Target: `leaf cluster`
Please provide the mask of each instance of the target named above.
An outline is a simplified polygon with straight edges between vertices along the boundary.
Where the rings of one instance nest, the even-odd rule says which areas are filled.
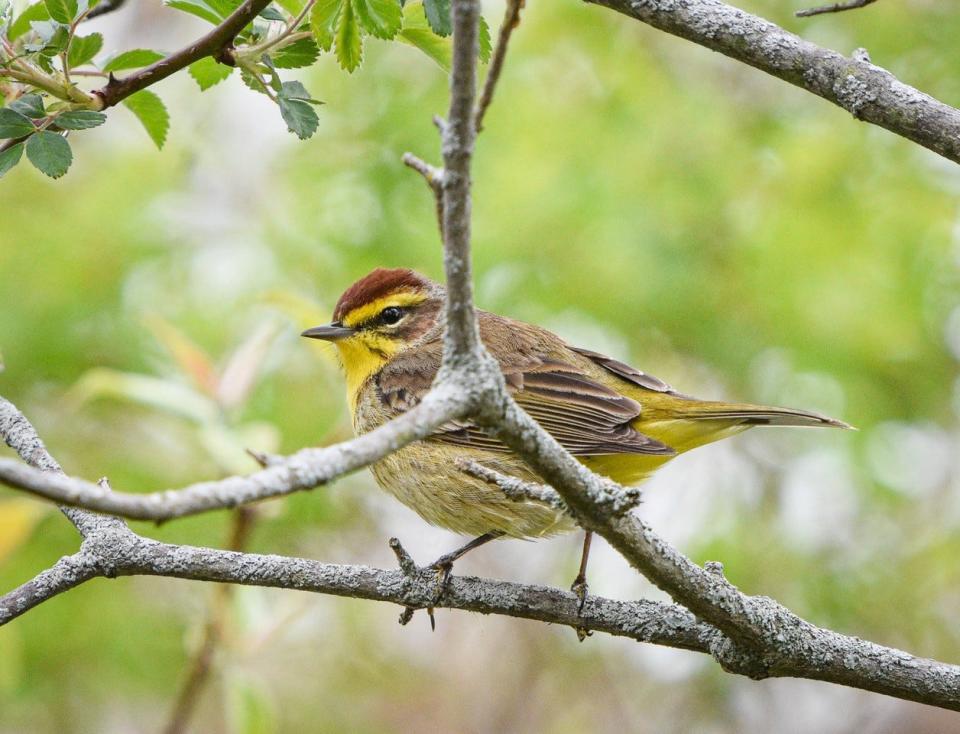
[[[72,133],[103,124],[107,118],[97,87],[114,83],[118,74],[135,74],[170,57],[161,50],[139,48],[103,55],[104,39],[101,33],[80,34],[78,29],[99,0],[37,0],[15,16],[9,0],[0,1],[0,140],[0,177],[12,168],[24,157],[45,174],[55,179],[67,172],[73,158],[68,138]],[[289,131],[304,140],[312,136],[319,126],[317,107],[323,103],[310,94],[301,82],[282,78],[285,71],[310,67],[325,53],[332,53],[341,69],[351,74],[362,65],[366,40],[398,41],[419,49],[447,72],[452,59],[450,0],[275,0],[235,36],[230,46],[190,64],[187,72],[204,92],[237,72],[245,86],[272,99]],[[160,97],[150,89],[142,89],[122,99],[122,105],[135,115],[158,148],[164,146],[170,126],[170,114]],[[242,0],[164,0],[169,7],[219,26],[240,7]],[[491,49],[489,27],[481,24],[480,57],[486,62]]]

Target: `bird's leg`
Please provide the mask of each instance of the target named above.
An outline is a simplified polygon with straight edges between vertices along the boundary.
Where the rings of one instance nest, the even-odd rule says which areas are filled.
[[[578,607],[578,616],[582,616],[583,609],[585,604],[589,588],[586,578],[586,572],[593,533],[589,530],[585,532],[581,560],[579,571],[571,587],[571,591],[573,591],[579,600]],[[578,627],[576,631],[579,639],[581,642],[591,633],[583,627]]]
[[[429,568],[435,569],[441,578],[440,586],[441,592],[449,580],[454,562],[470,551],[504,535],[502,531],[491,531],[479,536],[457,549],[438,558],[434,563],[430,564]]]

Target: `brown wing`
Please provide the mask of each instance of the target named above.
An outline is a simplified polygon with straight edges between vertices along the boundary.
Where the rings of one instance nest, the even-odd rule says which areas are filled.
[[[520,406],[573,455],[586,456],[628,453],[668,455],[675,453],[670,447],[635,430],[630,424],[641,414],[641,404],[593,380],[575,365],[557,358],[569,348],[548,332],[482,312],[481,317],[481,333],[488,348],[501,365],[509,390]],[[385,406],[400,413],[416,405],[429,388],[440,362],[440,340],[432,340],[418,347],[415,355],[401,353],[375,377],[379,396]],[[430,439],[506,453],[509,448],[468,422],[446,424]],[[490,329],[492,320],[502,321],[500,328]]]
[[[606,356],[600,353],[577,347],[571,347],[572,350],[584,356],[615,375],[646,389],[657,392],[676,394],[675,390],[668,384],[660,379],[636,369],[624,363]]]

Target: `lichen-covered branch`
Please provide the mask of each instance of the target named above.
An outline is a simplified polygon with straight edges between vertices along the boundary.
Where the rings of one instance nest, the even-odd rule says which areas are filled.
[[[887,71],[861,58],[849,58],[805,40],[771,22],[717,0],[586,0],[609,8],[661,30],[714,50],[809,91],[841,107],[858,119],[877,125],[919,144],[955,162],[960,162],[960,111],[902,82]]]
[[[391,422],[355,439],[328,447],[304,449],[251,475],[197,483],[184,488],[142,494],[118,492],[97,484],[51,471],[42,471],[13,460],[0,459],[0,482],[61,504],[132,519],[149,520],[158,522],[277,497],[323,485],[347,473],[362,468],[405,445],[430,434],[442,424],[465,413],[465,394],[451,385],[434,390],[420,405]],[[12,407],[4,400],[0,405],[0,420],[5,419],[4,405]]]

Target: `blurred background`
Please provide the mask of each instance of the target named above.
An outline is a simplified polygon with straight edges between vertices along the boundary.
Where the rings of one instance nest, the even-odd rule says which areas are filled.
[[[598,7],[531,1],[476,150],[474,221],[478,305],[551,328],[577,344],[615,355],[691,393],[816,409],[859,426],[859,432],[778,429],[751,433],[680,458],[648,483],[641,514],[693,559],[723,561],[729,578],[748,593],[771,595],[816,624],[947,661],[960,662],[960,420],[960,168],[780,81]],[[23,164],[0,183],[0,392],[26,412],[66,471],[131,491],[150,491],[256,469],[244,448],[285,453],[350,437],[344,386],[330,348],[298,338],[300,329],[326,321],[341,290],[375,266],[410,266],[438,279],[443,271],[432,197],[420,178],[398,162],[403,151],[440,159],[431,114],[446,111],[446,76],[416,49],[367,39],[365,66],[347,76],[328,54],[301,78],[322,101],[319,132],[305,144],[288,134],[274,106],[232,78],[202,95],[184,74],[156,86],[172,111],[172,130],[161,154],[126,110],[116,108],[105,126],[73,137],[76,159],[67,177],[53,182]],[[51,601],[0,630],[0,732],[154,732],[165,727],[215,607],[223,635],[191,726],[196,732],[571,732],[960,731],[956,715],[823,683],[789,680],[756,682],[727,675],[708,657],[595,635],[580,645],[572,629],[440,610],[435,634],[422,613],[402,628],[391,605],[245,587],[223,595],[213,585],[152,578],[97,580]],[[428,525],[380,491],[366,470],[323,488],[256,507],[246,549],[392,568],[387,538],[397,534],[418,561],[426,563],[464,540]],[[791,14],[805,3],[749,2],[745,7],[846,55],[860,46],[903,80],[951,104],[960,105],[960,13],[951,4],[914,0],[800,21]],[[0,589],[8,590],[78,547],[76,532],[55,509],[0,488]],[[502,541],[466,557],[456,571],[567,587],[575,574],[581,538],[573,535],[536,543]],[[88,25],[106,35],[106,51],[144,46],[174,50],[204,31],[203,23],[145,0]],[[622,599],[663,598],[600,540],[590,564],[591,592]],[[233,514],[221,512],[136,530],[162,540],[225,547],[237,528]],[[483,9],[495,33],[504,8],[492,0]]]

